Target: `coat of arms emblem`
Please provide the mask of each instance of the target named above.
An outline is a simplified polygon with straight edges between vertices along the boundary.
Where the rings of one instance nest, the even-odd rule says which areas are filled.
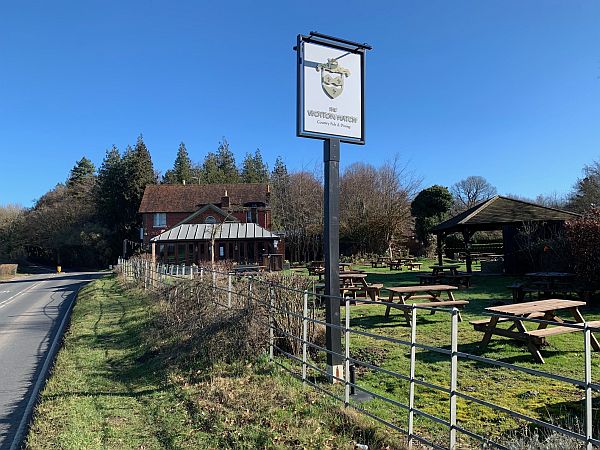
[[[331,59],[328,58],[327,63],[321,63],[316,66],[316,70],[321,72],[321,84],[323,89],[327,96],[333,99],[337,97],[342,93],[344,85],[344,77],[350,77],[350,71],[340,66],[338,62],[335,58]]]

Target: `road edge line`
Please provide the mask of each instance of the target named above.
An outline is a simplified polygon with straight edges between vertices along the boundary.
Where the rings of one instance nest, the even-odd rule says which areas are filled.
[[[53,362],[58,351],[58,346],[64,335],[64,330],[68,319],[70,319],[71,313],[80,291],[84,286],[80,286],[75,293],[75,295],[63,317],[53,341],[49,349],[48,353],[34,387],[12,442],[9,450],[17,450],[22,448],[22,440],[25,429],[29,424],[32,418],[33,410],[34,406],[36,406],[41,389],[47,380],[50,363]]]

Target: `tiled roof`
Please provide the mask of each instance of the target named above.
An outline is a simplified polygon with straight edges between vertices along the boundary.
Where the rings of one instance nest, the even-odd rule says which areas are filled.
[[[437,225],[432,231],[435,232],[453,232],[460,231],[466,228],[477,229],[495,229],[504,224],[513,224],[526,222],[557,221],[563,221],[576,218],[580,216],[579,214],[553,208],[546,207],[523,201],[501,196],[495,196]]]
[[[201,207],[209,203],[219,205],[226,190],[229,197],[231,205],[242,205],[250,203],[262,203],[266,205],[269,203],[269,186],[265,183],[238,183],[236,184],[220,184],[150,185],[146,187],[139,209],[139,213],[168,212],[178,212],[191,213],[196,211]]]
[[[215,240],[246,239],[254,239],[258,238],[273,239],[278,239],[280,237],[254,223],[245,224],[239,223],[224,223],[222,224],[183,224],[166,231],[151,239],[152,242],[179,241],[187,241],[210,240],[213,229],[216,234]]]

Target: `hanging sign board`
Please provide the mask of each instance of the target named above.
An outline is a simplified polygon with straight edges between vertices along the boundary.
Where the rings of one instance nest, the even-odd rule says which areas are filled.
[[[343,142],[359,144],[364,144],[364,84],[365,52],[363,48],[355,48],[339,45],[300,35],[297,44],[298,63],[297,136],[321,139],[339,139]]]

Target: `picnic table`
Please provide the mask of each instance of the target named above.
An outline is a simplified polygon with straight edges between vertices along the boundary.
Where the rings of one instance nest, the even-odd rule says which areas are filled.
[[[544,360],[539,349],[546,344],[546,337],[574,332],[579,329],[560,325],[550,327],[543,323],[538,324],[537,329],[529,331],[525,325],[527,317],[560,323],[584,323],[585,321],[579,310],[580,306],[585,306],[586,302],[561,299],[549,299],[530,302],[485,308],[493,314],[491,318],[480,320],[470,321],[476,331],[481,331],[485,333],[481,343],[481,350],[485,349],[493,335],[497,335],[507,337],[525,342],[529,350],[537,362],[544,364]],[[564,311],[569,310],[575,321],[566,321],[557,316],[557,311]],[[600,351],[600,345],[592,334],[591,339],[592,348],[596,351]],[[498,323],[508,322],[512,323],[509,328],[499,328]],[[591,326],[600,326],[600,321],[586,322]],[[500,315],[510,316],[512,317],[500,317]],[[536,325],[531,321],[529,325]]]
[[[415,270],[419,271],[421,269],[422,263],[420,262],[416,262],[412,259],[408,260],[403,262],[405,266],[407,266],[411,271]]]
[[[393,270],[402,270],[403,261],[400,259],[392,259],[394,260],[389,260],[388,263],[387,263],[390,269],[390,271]]]
[[[459,289],[454,285],[441,285],[416,285],[389,287],[385,288],[389,293],[388,304],[386,308],[385,317],[389,318],[391,308],[396,308],[402,311],[409,326],[411,321],[410,309],[406,307],[408,299],[426,299],[431,301],[424,303],[418,303],[419,306],[438,307],[462,307],[470,302],[467,301],[454,299],[453,291]],[[449,300],[444,301],[441,297],[444,292]],[[398,302],[394,304],[394,296],[398,296]],[[431,314],[436,313],[432,309]],[[462,320],[459,312],[459,320]]]
[[[371,264],[372,268],[378,268],[379,266],[384,267],[385,267],[390,259],[388,258],[390,257],[377,257],[377,258],[371,261]]]
[[[257,265],[238,265],[233,267],[233,272],[237,275],[254,275],[265,271],[266,267],[267,266]]]
[[[551,291],[555,288],[564,285],[565,282],[569,282],[573,280],[575,276],[575,273],[559,272],[531,272],[525,274],[525,277],[537,280],[542,282],[549,291]]]
[[[458,270],[460,266],[460,265],[451,264],[448,264],[444,265],[431,265],[430,268],[432,269],[432,273],[434,276],[437,275],[441,274],[448,273],[448,272],[453,275],[458,275]]]
[[[456,286],[462,286],[470,288],[471,275],[457,271],[460,265],[454,264],[447,264],[443,265],[434,265],[430,266],[432,270],[431,274],[419,275],[420,285],[437,284],[445,282],[449,284],[456,284]]]
[[[365,297],[369,297],[373,301],[379,300],[380,291],[383,287],[383,284],[373,283],[368,283],[366,279],[368,275],[361,271],[356,271],[348,272],[339,273],[340,285],[340,294],[343,298],[348,293],[355,299],[357,298],[357,294],[364,291]],[[321,291],[324,289],[324,285],[315,285],[316,290]]]

